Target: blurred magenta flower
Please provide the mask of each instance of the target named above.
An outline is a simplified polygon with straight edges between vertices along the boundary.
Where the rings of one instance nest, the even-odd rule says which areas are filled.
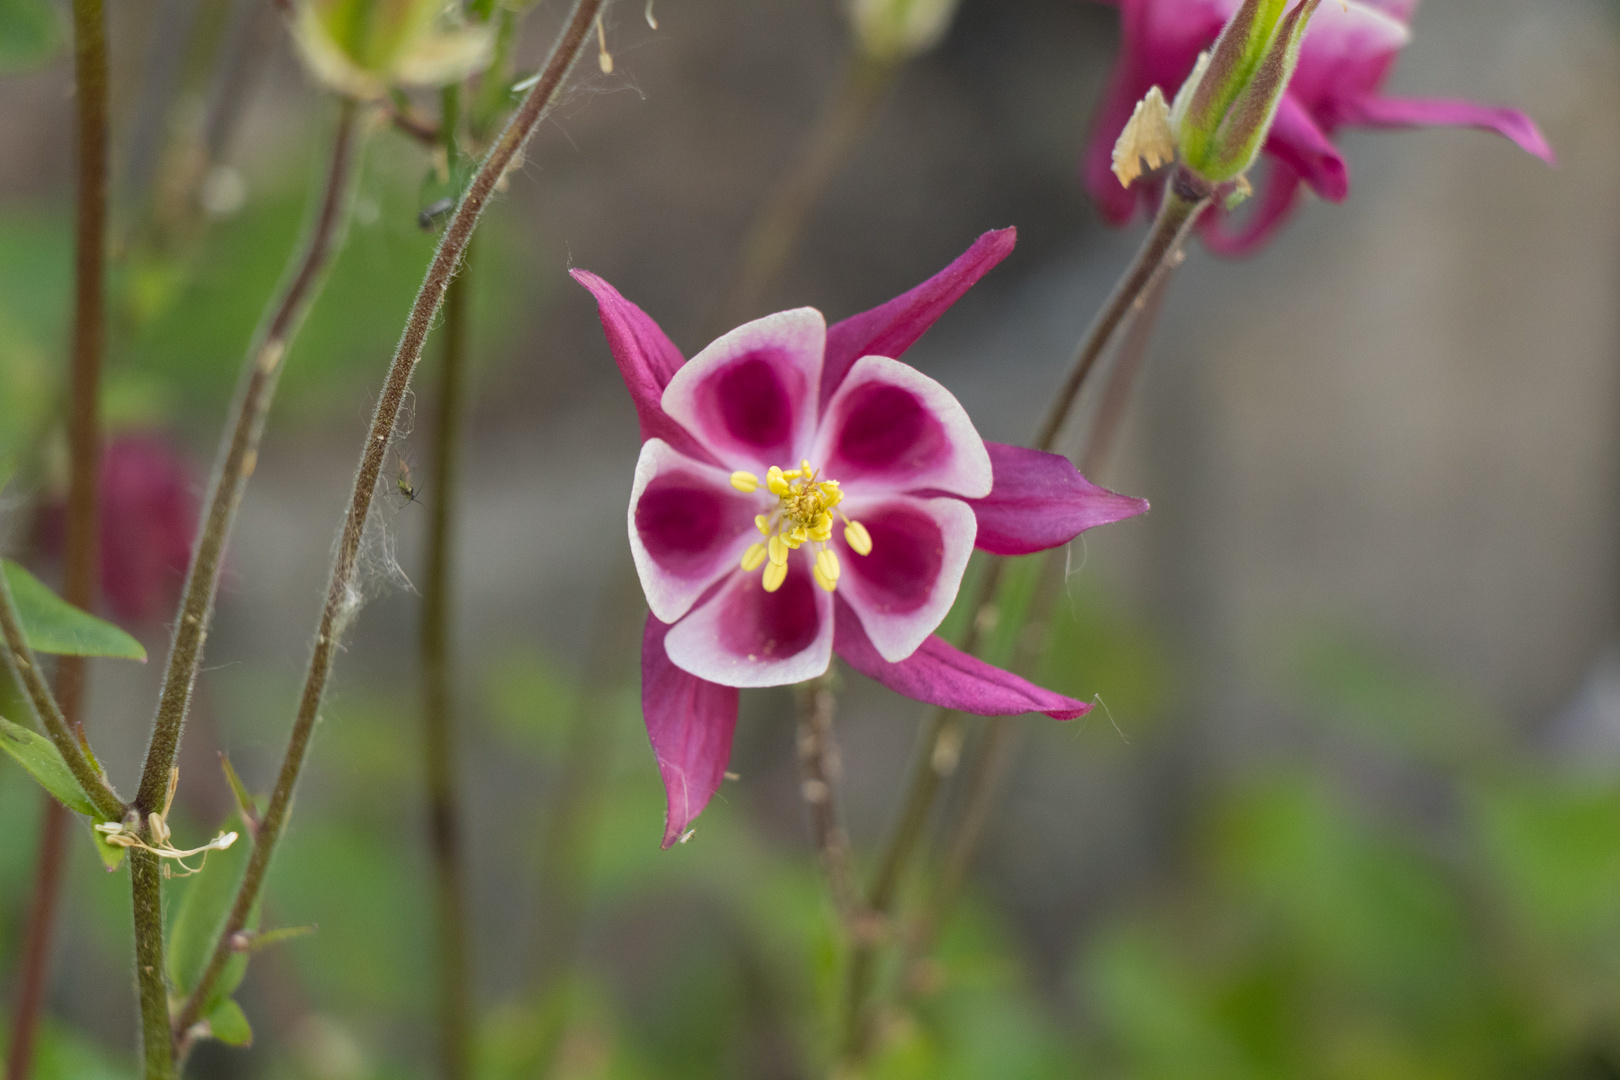
[[[1450,99],[1413,99],[1383,95],[1381,89],[1399,52],[1410,39],[1409,21],[1418,0],[1330,0],[1317,10],[1305,38],[1298,64],[1264,148],[1271,163],[1243,223],[1233,226],[1229,213],[1217,207],[1208,212],[1201,229],[1206,243],[1221,254],[1240,255],[1257,249],[1279,229],[1297,203],[1301,183],[1331,202],[1343,201],[1349,190],[1349,168],[1332,141],[1340,127],[1402,128],[1434,125],[1474,127],[1502,134],[1530,153],[1552,164],[1555,155],[1532,120],[1515,110]],[[1121,8],[1122,51],[1106,92],[1083,160],[1083,179],[1105,218],[1116,225],[1128,222],[1141,204],[1150,214],[1158,199],[1154,184],[1137,184],[1127,191],[1110,171],[1114,146],[1136,106],[1154,86],[1172,96],[1193,71],[1200,53],[1211,46],[1241,0],[1098,0]]]
[[[101,586],[106,606],[123,622],[142,622],[166,617],[177,601],[189,563],[198,510],[190,468],[163,437],[153,434],[130,434],[110,441],[104,450],[101,474],[100,546]],[[65,504],[56,501],[41,508],[36,534],[40,548],[53,555],[61,552]]]
[[[959,402],[943,386],[896,359],[970,286],[1013,249],[1015,232],[990,232],[943,272],[888,304],[828,327],[814,308],[777,313],[730,331],[687,362],[655,323],[598,276],[573,271],[596,298],[607,338],[640,416],[643,443],[627,516],[632,553],[651,611],[643,643],[643,710],[668,797],[665,847],[677,840],[719,787],[729,755],[741,687],[783,686],[823,675],[835,651],[857,670],[916,700],[986,716],[1040,711],[1060,720],[1081,716],[1090,706],[1039,687],[958,651],[933,634],[953,604],[973,547],[1003,555],[1029,554],[1065,544],[1086,529],[1143,513],[1148,504],[1092,486],[1064,457],[982,441]]]

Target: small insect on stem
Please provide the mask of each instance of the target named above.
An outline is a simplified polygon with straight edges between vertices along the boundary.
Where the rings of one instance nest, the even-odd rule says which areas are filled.
[[[452,197],[447,196],[430,204],[419,212],[418,219],[419,227],[425,231],[430,231],[435,227],[439,220],[453,210],[457,201]]]
[[[411,477],[410,468],[404,457],[400,456],[398,460],[398,469],[395,479],[396,486],[405,501],[401,506],[418,502],[419,489],[413,482]]]

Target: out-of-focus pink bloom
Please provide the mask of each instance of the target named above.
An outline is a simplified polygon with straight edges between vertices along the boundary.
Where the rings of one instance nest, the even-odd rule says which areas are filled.
[[[1088,483],[1064,457],[983,442],[957,400],[941,385],[896,359],[974,282],[1010,252],[1016,237],[1010,229],[987,234],[945,271],[892,302],[829,327],[814,308],[777,313],[729,332],[687,362],[652,320],[596,275],[576,270],[573,276],[594,294],[609,343],[639,413],[643,442],[627,517],[631,547],[651,611],[643,645],[643,709],[669,800],[664,846],[677,840],[718,789],[729,755],[740,688],[793,684],[824,674],[835,651],[857,670],[917,700],[987,716],[1038,711],[1065,720],[1090,708],[977,660],[932,635],[953,603],[974,546],[999,554],[1025,554],[1065,544],[1087,528],[1140,514],[1147,505]]]
[[[176,603],[188,567],[197,519],[197,503],[189,467],[162,437],[150,434],[133,434],[114,439],[105,447],[100,478],[100,537],[101,587],[106,606],[123,622],[141,622],[166,617]],[[59,502],[42,508],[37,531],[40,546],[49,553],[60,554],[65,506]]]
[[[1206,244],[1222,254],[1247,254],[1271,238],[1295,207],[1302,183],[1329,201],[1340,202],[1349,194],[1349,169],[1332,140],[1340,127],[1403,128],[1425,126],[1465,126],[1496,132],[1551,164],[1555,154],[1533,122],[1519,111],[1451,99],[1418,99],[1387,96],[1380,92],[1395,60],[1410,37],[1408,26],[1417,0],[1329,0],[1317,10],[1307,33],[1295,72],[1264,148],[1271,163],[1241,224],[1234,225],[1225,211],[1212,208],[1201,225]],[[1113,148],[1137,104],[1154,85],[1171,97],[1192,72],[1200,52],[1210,47],[1242,0],[1097,0],[1121,8],[1122,50],[1104,97],[1083,162],[1084,181],[1105,218],[1116,225],[1130,221],[1140,204],[1150,210],[1158,195],[1151,184],[1137,184],[1127,191],[1110,171]]]

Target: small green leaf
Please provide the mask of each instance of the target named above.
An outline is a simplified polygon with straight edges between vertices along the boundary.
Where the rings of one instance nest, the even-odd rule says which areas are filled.
[[[225,999],[208,1014],[207,1019],[212,1037],[230,1046],[243,1047],[251,1046],[252,1040],[252,1030],[242,1008],[232,999]]]
[[[65,655],[105,657],[146,661],[146,652],[139,642],[118,627],[68,604],[24,568],[5,559],[3,570],[29,644],[37,652]]]
[[[35,66],[47,62],[64,40],[61,19],[53,5],[43,0],[0,0],[0,72]]]
[[[126,849],[108,842],[104,837],[102,833],[92,830],[92,838],[98,854],[109,872],[116,871],[121,864],[126,853]]]
[[[170,930],[166,954],[169,979],[181,993],[188,994],[195,988],[212,954],[217,938],[225,923],[253,847],[250,841],[241,840],[225,850],[212,853],[197,874],[185,879],[184,892],[178,904]],[[233,956],[226,974],[216,986],[215,996],[226,997],[235,989],[235,983],[226,986],[239,958]],[[223,828],[251,835],[234,813],[227,820]]]
[[[94,816],[94,807],[63,759],[56,746],[43,736],[0,717],[0,745],[53,796],[70,809],[82,814]]]

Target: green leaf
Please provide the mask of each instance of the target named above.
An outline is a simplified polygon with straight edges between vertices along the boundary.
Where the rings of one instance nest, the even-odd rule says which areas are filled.
[[[3,570],[29,644],[37,652],[65,655],[105,657],[146,661],[146,652],[139,642],[118,627],[68,604],[24,568],[5,559]]]
[[[121,864],[126,853],[126,849],[108,842],[100,832],[92,831],[92,838],[98,854],[109,872],[117,870]]]
[[[63,40],[61,20],[54,6],[44,0],[0,0],[0,72],[38,65],[49,61]]]
[[[82,814],[94,816],[94,807],[63,759],[56,746],[43,736],[0,717],[0,745],[53,796],[70,809]]]
[[[252,1030],[242,1008],[232,999],[225,999],[208,1014],[207,1019],[212,1037],[230,1046],[243,1047],[251,1046],[252,1040]]]
[[[196,986],[208,962],[233,902],[252,850],[250,834],[238,816],[233,814],[222,827],[242,833],[242,839],[225,850],[211,853],[200,871],[184,880],[184,892],[178,904],[169,935],[166,963],[170,980],[182,994],[189,994]],[[214,1000],[228,996],[240,982],[246,961],[246,956],[233,956],[227,970],[215,987]]]

